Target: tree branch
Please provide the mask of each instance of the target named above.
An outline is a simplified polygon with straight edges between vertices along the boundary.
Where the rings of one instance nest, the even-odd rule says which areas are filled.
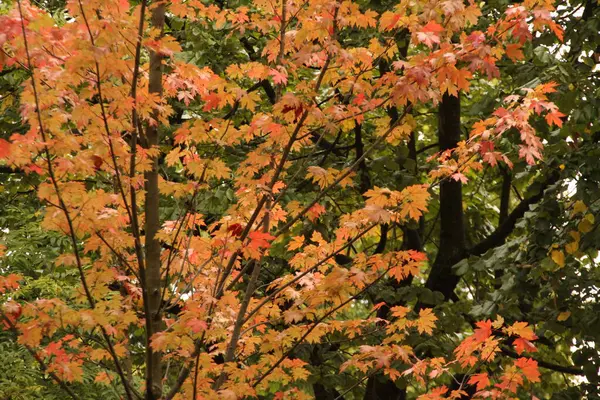
[[[531,357],[533,359],[537,362],[539,366],[553,371],[558,372],[581,376],[585,375],[584,371],[576,367],[572,366],[564,366],[541,360]],[[513,351],[504,347],[501,348],[502,353],[512,358],[517,359],[522,357]]]
[[[543,198],[545,190],[550,186],[558,181],[560,175],[555,171],[553,171],[542,184],[538,192],[534,195],[521,201],[505,219],[503,223],[490,235],[479,243],[468,250],[466,256],[472,255],[479,256],[485,253],[489,250],[504,244],[507,238],[513,231],[518,220],[528,211],[530,206],[538,202]]]

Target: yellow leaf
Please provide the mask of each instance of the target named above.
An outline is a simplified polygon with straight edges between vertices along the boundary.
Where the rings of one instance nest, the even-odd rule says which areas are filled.
[[[587,206],[580,200],[579,200],[575,202],[573,208],[573,214],[582,213],[586,211],[587,210]]]
[[[293,251],[298,249],[302,247],[304,244],[304,237],[302,236],[296,236],[292,238],[288,245],[288,249],[289,251]]]
[[[324,188],[331,184],[335,179],[334,175],[331,173],[333,169],[326,170],[318,166],[309,166],[307,169],[308,172],[307,175],[308,178],[312,179],[312,181],[316,183],[322,188]]]
[[[557,316],[557,320],[560,321],[565,321],[570,317],[571,313],[569,311],[565,311],[563,312],[562,312]]]
[[[579,242],[580,240],[580,236],[579,232],[575,231],[570,231],[569,234],[573,239],[574,241]]]
[[[503,325],[504,323],[504,319],[502,316],[498,315],[496,319],[492,324],[492,327],[496,329],[500,329]]]
[[[593,223],[592,223],[587,219],[583,219],[578,225],[578,230],[583,233],[587,233],[591,231],[593,228]]]
[[[433,314],[432,309],[422,309],[419,313],[419,318],[416,322],[416,326],[419,333],[423,333],[432,334],[433,330],[435,326],[435,322],[438,318]]]
[[[565,263],[565,258],[564,253],[560,250],[553,250],[551,253],[551,257],[554,262],[560,267],[564,267]]]
[[[506,329],[507,334],[511,336],[518,336],[521,338],[528,340],[533,340],[538,339],[531,327],[527,322],[516,322]]]
[[[568,254],[573,254],[577,251],[579,247],[579,243],[575,241],[570,243],[565,246],[565,249]]]

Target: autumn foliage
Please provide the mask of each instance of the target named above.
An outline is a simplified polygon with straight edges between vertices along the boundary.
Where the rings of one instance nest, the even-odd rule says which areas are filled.
[[[473,321],[473,331],[460,334],[453,354],[433,354],[415,346],[435,333],[439,315],[427,303],[383,304],[368,295],[381,281],[401,285],[424,276],[430,264],[422,249],[377,247],[387,229],[418,223],[443,181],[466,182],[486,166],[509,169],[521,159],[533,166],[544,157],[544,141],[536,133],[535,123],[561,127],[564,115],[549,98],[556,86],[551,81],[507,95],[495,112],[472,126],[468,138],[429,157],[427,180],[401,188],[378,187],[364,179],[363,163],[375,150],[405,146],[420,123],[414,111],[469,92],[473,80],[500,78],[498,63],[522,60],[524,47],[537,32],[550,32],[562,39],[562,28],[552,20],[553,2],[528,0],[508,7],[482,27],[480,5],[474,1],[400,1],[384,13],[361,7],[358,2],[321,0],[252,1],[236,7],[198,1],[69,0],[67,6],[69,22],[57,25],[49,14],[24,0],[0,17],[2,68],[19,68],[29,73],[20,96],[20,112],[29,129],[0,142],[2,163],[41,178],[36,194],[44,203],[42,228],[64,234],[70,241],[54,264],[77,272],[79,289],[64,297],[19,301],[18,294],[28,280],[12,273],[0,277],[3,329],[11,331],[44,371],[72,397],[71,386],[84,379],[88,366],[103,366],[93,377],[96,383],[115,386],[124,399],[313,398],[311,359],[300,351],[305,346],[341,342],[345,353],[338,372],[351,375],[358,385],[376,374],[391,380],[407,379],[420,399],[461,398],[513,398],[541,380],[535,354],[537,336],[527,322],[496,320]],[[247,43],[248,62],[233,62],[220,72],[186,59],[177,36],[164,26],[168,18],[180,18],[203,29],[221,30]],[[342,166],[331,166],[306,156],[335,145],[334,138],[364,129],[372,140]],[[197,199],[222,186],[230,189],[226,211],[219,215],[205,213]],[[335,208],[327,198],[338,193],[358,199],[353,207]],[[310,228],[319,219],[331,225],[329,234]],[[373,36],[366,44],[351,38],[360,32]],[[189,108],[177,119],[174,101]],[[383,333],[383,340],[373,343],[368,336],[374,331]],[[502,345],[518,354],[511,359],[501,353]]]

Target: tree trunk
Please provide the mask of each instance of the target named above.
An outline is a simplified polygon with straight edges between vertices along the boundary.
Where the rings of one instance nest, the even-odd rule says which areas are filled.
[[[160,228],[159,211],[158,164],[158,159],[154,159],[152,166],[152,170],[145,173],[145,269],[144,278],[148,304],[147,308],[149,315],[146,315],[146,332],[148,346],[146,350],[146,400],[159,400],[162,396],[162,353],[153,351],[150,345],[152,335],[162,330],[162,316],[160,311],[161,299],[161,265],[160,254],[161,250],[160,243],[156,236]],[[162,94],[162,56],[155,52],[150,52],[149,93]],[[152,12],[152,26],[162,31],[164,25],[165,11],[165,4],[160,4]],[[146,144],[149,149],[159,144],[159,133],[156,125],[149,125],[146,130]]]
[[[425,286],[433,291],[441,292],[446,300],[450,299],[459,280],[452,270],[453,264],[464,255],[466,250],[465,230],[463,213],[462,192],[462,183],[451,178],[447,178],[440,183],[440,241],[437,255]],[[460,103],[460,96],[455,97],[445,93],[439,107],[439,124],[438,133],[440,149],[442,151],[456,147],[461,138]]]

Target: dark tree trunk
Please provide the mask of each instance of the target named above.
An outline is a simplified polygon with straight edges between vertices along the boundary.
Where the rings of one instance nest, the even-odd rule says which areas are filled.
[[[440,226],[439,249],[425,286],[433,291],[437,291],[443,294],[446,300],[451,298],[459,279],[452,271],[452,266],[465,254],[466,246],[462,196],[462,183],[451,178],[447,178],[440,183]],[[440,151],[454,148],[461,139],[460,98],[445,93],[439,107],[439,127],[438,132]]]

